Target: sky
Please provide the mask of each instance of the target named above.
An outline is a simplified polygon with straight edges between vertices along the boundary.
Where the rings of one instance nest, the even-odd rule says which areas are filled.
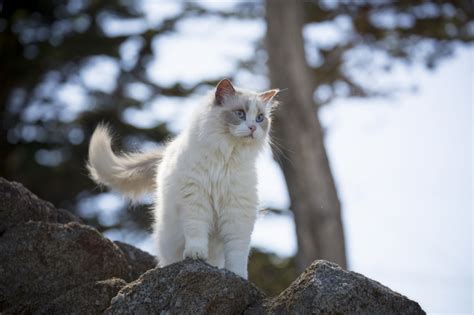
[[[394,62],[392,72],[354,73],[361,81],[379,89],[397,88],[397,92],[389,98],[360,99],[339,97],[319,111],[319,117],[327,131],[325,142],[342,205],[349,268],[370,277],[415,300],[429,313],[457,314],[473,312],[473,247],[472,186],[473,104],[474,48],[458,45],[453,56],[442,61],[435,70],[428,70],[418,65],[408,66]],[[165,86],[180,81],[193,84],[201,80],[230,73],[235,67],[235,59],[252,55],[252,43],[265,32],[262,22],[242,23],[232,20],[193,18],[179,24],[179,35],[165,36],[153,43],[157,56],[148,69],[151,79]],[[136,124],[153,125],[160,121],[166,121],[173,132],[179,132],[186,124],[187,113],[198,104],[201,94],[185,100],[169,97],[161,97],[146,105],[144,110],[130,109],[125,116],[127,120]],[[252,245],[285,256],[293,255],[296,251],[295,229],[291,213],[283,215],[260,214],[252,239]],[[268,148],[258,161],[259,179],[259,192],[263,207],[289,208],[289,199],[282,173]],[[317,40],[320,45],[328,45],[342,39],[339,30],[348,29],[347,21],[341,19],[333,25],[313,25],[304,30],[305,38]],[[153,253],[154,249],[150,238],[113,230],[105,234],[111,238],[127,241]],[[119,219],[113,209],[121,208],[116,194],[110,193],[99,198],[99,208],[104,209],[102,219],[108,222]],[[246,88],[265,89],[268,81],[263,77],[240,70],[235,83]],[[180,9],[173,5],[157,14],[152,1],[145,1],[148,23],[156,24],[167,14],[174,14]],[[95,66],[84,73],[94,86],[95,70],[114,74],[114,65],[108,60],[99,60]],[[313,64],[318,62],[318,55],[312,55],[308,49],[307,60]],[[134,45],[132,41],[124,55],[133,56]],[[110,32],[120,32],[123,26],[110,26]],[[140,29],[144,26],[138,23],[127,30]],[[113,88],[113,81],[105,85],[104,90]],[[142,92],[137,86],[134,90],[138,98]],[[213,32],[217,26],[221,32]]]

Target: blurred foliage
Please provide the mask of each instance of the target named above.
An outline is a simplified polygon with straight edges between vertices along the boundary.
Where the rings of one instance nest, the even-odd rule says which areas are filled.
[[[117,146],[126,150],[137,148],[139,143],[150,141],[160,142],[170,134],[167,125],[161,122],[149,127],[138,126],[127,120],[126,109],[144,107],[159,96],[186,97],[202,88],[214,85],[218,78],[191,85],[185,82],[177,82],[170,86],[161,86],[152,80],[145,70],[159,52],[154,51],[153,42],[160,36],[174,34],[180,21],[196,16],[213,16],[263,20],[263,5],[260,1],[239,3],[234,10],[214,10],[200,6],[198,2],[180,2],[181,10],[157,23],[148,24],[140,31],[114,34],[106,30],[111,22],[142,21],[146,13],[141,1],[54,0],[17,0],[0,2],[0,176],[20,182],[41,197],[57,205],[77,212],[84,201],[91,200],[102,192],[88,178],[84,165],[87,158],[87,141],[99,121],[109,122],[121,139]],[[342,25],[343,40],[326,46],[309,41],[307,51],[314,59],[310,64],[314,72],[314,86],[318,104],[322,105],[339,96],[373,96],[387,91],[375,91],[357,80],[348,68],[363,72],[372,66],[373,52],[382,52],[390,57],[409,62],[422,62],[431,67],[451,53],[456,42],[472,42],[474,34],[473,1],[342,1],[306,1],[307,23],[310,26],[334,23]],[[293,263],[279,261],[272,255],[253,252],[250,278],[272,295],[278,293],[294,276]],[[93,67],[98,57],[112,62],[119,68],[114,86],[106,90],[87,85],[81,72],[88,67]],[[109,227],[96,216],[88,218],[89,222],[103,231],[122,227],[144,229],[150,226],[148,212],[139,210],[145,206],[137,206],[135,211],[123,211],[117,223]],[[258,40],[252,58],[240,61],[238,69],[250,69],[252,73],[266,74],[266,54],[263,40]],[[142,98],[136,98],[130,92],[137,85],[149,92]],[[363,49],[361,56],[349,65],[347,53]],[[137,47],[135,57],[124,56],[124,48],[131,44]],[[390,59],[380,66],[390,71]],[[63,99],[57,95],[62,90],[68,97]]]
[[[163,88],[152,82],[144,71],[153,55],[151,43],[156,36],[172,33],[177,22],[184,17],[202,14],[201,10],[189,5],[180,13],[139,34],[125,35],[111,35],[106,32],[106,24],[116,20],[128,21],[140,18],[144,15],[134,1],[85,1],[45,0],[35,1],[6,1],[1,4],[0,27],[0,101],[1,121],[0,142],[0,176],[21,182],[37,194],[61,207],[77,210],[80,201],[100,192],[88,178],[84,165],[87,155],[87,141],[98,122],[105,121],[111,124],[115,132],[123,136],[117,147],[128,149],[144,141],[160,141],[170,134],[163,123],[148,129],[128,123],[124,116],[125,109],[132,107],[140,107],[155,96],[187,96],[200,85],[183,87],[180,83]],[[93,66],[96,57],[108,58],[120,66],[115,87],[110,91],[104,91],[88,86],[80,73],[86,67]],[[87,105],[77,110],[71,110],[71,104],[59,98],[55,92],[72,86],[85,95]],[[122,49],[131,41],[139,42],[139,52],[134,60],[126,61]],[[137,83],[151,92],[148,99],[136,100],[127,92]],[[98,223],[97,219],[92,218],[90,223]]]
[[[311,47],[320,58],[316,64],[310,65],[314,73],[317,105],[328,104],[337,96],[361,97],[375,96],[391,94],[389,91],[374,90],[369,84],[360,82],[353,72],[369,73],[377,67],[389,72],[395,60],[401,60],[407,63],[422,63],[433,69],[440,60],[451,55],[456,43],[471,43],[474,39],[474,3],[468,0],[450,1],[423,0],[409,1],[313,1],[305,2],[307,23],[313,25],[334,20],[343,33],[343,39],[333,45],[323,46],[310,43]],[[348,61],[348,54],[360,52],[352,62]],[[383,62],[377,63],[381,56],[385,57]],[[349,66],[354,69],[348,71]]]
[[[249,271],[249,280],[269,296],[275,296],[279,294],[291,284],[298,275],[294,257],[286,258],[282,258],[272,253],[267,252],[254,248],[253,248],[250,255]]]

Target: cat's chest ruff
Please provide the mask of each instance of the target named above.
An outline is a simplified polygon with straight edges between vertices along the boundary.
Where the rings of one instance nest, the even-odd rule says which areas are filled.
[[[209,180],[211,184],[211,187],[215,193],[222,193],[221,189],[226,191],[231,187],[227,187],[232,183],[234,183],[239,180],[239,176],[242,172],[243,165],[237,163],[231,159],[226,160],[221,158],[216,159],[208,161],[207,174],[209,176]]]
[[[218,155],[213,159],[207,159],[207,167],[206,174],[208,177],[208,181],[209,185],[207,189],[213,208],[217,211],[222,208],[225,208],[230,202],[244,193],[243,189],[246,185],[245,183],[248,171],[248,167],[244,161],[239,160],[234,157],[227,158]]]

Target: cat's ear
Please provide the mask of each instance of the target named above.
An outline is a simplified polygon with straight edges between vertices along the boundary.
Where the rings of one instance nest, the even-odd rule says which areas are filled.
[[[222,79],[217,85],[215,94],[216,104],[219,105],[223,105],[224,103],[224,99],[227,97],[235,95],[236,92],[230,80],[228,79]]]
[[[261,93],[258,95],[261,101],[267,104],[269,104],[274,97],[278,94],[280,90],[278,89],[272,89]]]

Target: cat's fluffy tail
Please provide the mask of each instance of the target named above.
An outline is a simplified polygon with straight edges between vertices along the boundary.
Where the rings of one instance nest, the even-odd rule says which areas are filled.
[[[161,149],[150,152],[139,152],[127,154],[117,155],[112,151],[111,144],[111,137],[107,127],[103,125],[99,125],[94,132],[90,141],[89,148],[89,159],[87,166],[90,173],[90,177],[96,182],[110,187],[120,192],[129,198],[135,200],[142,195],[153,190],[155,186],[155,176],[158,165],[162,157]]]

